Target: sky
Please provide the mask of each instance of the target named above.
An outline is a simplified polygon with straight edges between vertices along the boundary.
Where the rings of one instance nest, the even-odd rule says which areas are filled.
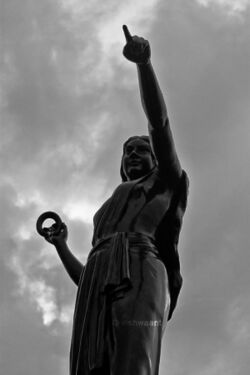
[[[250,146],[250,0],[129,0],[125,2],[88,0],[0,0],[0,276],[0,368],[3,375],[67,375],[69,352],[76,288],[66,273],[54,248],[37,234],[35,228],[37,217],[46,210],[56,211],[67,224],[69,231],[69,245],[73,253],[84,263],[91,248],[93,214],[120,182],[119,169],[123,143],[130,135],[147,133],[147,123],[141,107],[135,66],[123,57],[124,38],[121,25],[127,24],[132,34],[142,36],[149,40],[152,48],[152,61],[164,95],[179,158],[190,179],[189,200],[181,234],[179,248],[184,283],[176,311],[166,330],[162,345],[160,375],[248,375],[250,366],[250,290],[249,223],[250,183],[249,170]]]

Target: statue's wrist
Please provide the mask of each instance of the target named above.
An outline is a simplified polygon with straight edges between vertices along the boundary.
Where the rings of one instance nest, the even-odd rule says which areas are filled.
[[[151,59],[149,58],[145,61],[136,63],[138,67],[145,67],[151,65]]]
[[[56,249],[60,251],[61,249],[67,246],[66,240],[64,239],[58,239],[54,240],[54,245],[56,248]]]

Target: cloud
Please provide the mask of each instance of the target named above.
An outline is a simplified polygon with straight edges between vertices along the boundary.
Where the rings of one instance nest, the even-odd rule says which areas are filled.
[[[78,70],[82,72],[81,84],[84,90],[86,83],[100,87],[104,84],[108,84],[114,77],[114,69],[117,64],[126,66],[124,59],[121,54],[121,45],[125,44],[123,33],[121,28],[124,23],[129,25],[133,34],[133,30],[140,34],[146,34],[151,27],[155,19],[157,12],[159,0],[140,0],[134,1],[130,0],[125,3],[118,3],[112,0],[107,1],[101,5],[98,1],[94,0],[85,4],[78,0],[62,0],[61,4],[65,17],[64,23],[73,36],[76,41],[78,41],[79,49],[77,62]]]
[[[14,251],[12,256],[8,257],[7,266],[15,276],[16,284],[12,292],[17,298],[21,297],[25,299],[30,307],[34,306],[39,313],[45,326],[50,326],[54,323],[71,324],[72,320],[76,287],[64,270],[54,247],[47,243],[42,239],[38,238],[38,234],[35,233],[35,228],[28,226],[29,234],[28,239],[20,236],[16,237],[16,251]],[[75,238],[69,240],[69,247],[73,246],[73,252],[84,264],[86,261],[87,253],[90,247],[90,240],[88,232],[86,231],[82,222],[67,222],[69,228],[70,226],[70,234]],[[74,235],[77,230],[78,234]],[[77,229],[73,229],[76,225]]]
[[[58,374],[58,366],[67,355],[67,348],[62,341],[62,337],[69,336],[68,323],[57,321],[57,326],[54,325],[50,332],[46,330],[42,317],[48,322],[54,312],[51,303],[56,295],[58,301],[57,292],[50,298],[50,294],[54,285],[47,279],[45,288],[44,280],[35,261],[39,259],[40,252],[38,244],[30,235],[29,223],[34,209],[34,202],[18,208],[15,204],[17,195],[14,187],[6,181],[1,180],[0,189],[1,230],[0,235],[0,272],[1,276],[0,291],[0,325],[1,335],[0,350],[1,354],[0,359],[1,370],[7,375],[25,375],[33,373],[35,368],[37,374],[49,373],[52,368],[54,374]],[[20,238],[19,230],[25,222],[30,238],[24,241]],[[61,321],[65,321],[65,316],[60,316]],[[57,312],[59,305],[57,302]],[[69,311],[65,310],[69,315]]]
[[[228,331],[231,336],[233,340],[237,345],[248,346],[250,341],[250,325],[249,318],[250,308],[250,304],[248,296],[248,293],[242,293],[232,301],[228,310],[226,318],[227,326]]]
[[[50,286],[46,285],[45,281],[41,279],[39,280],[30,278],[27,274],[27,270],[23,268],[20,262],[20,257],[19,259],[17,256],[12,258],[11,262],[11,266],[12,270],[18,275],[19,290],[15,292],[22,296],[27,293],[31,303],[35,303],[38,310],[41,312],[44,325],[47,326],[51,324],[55,319],[57,319],[63,322],[69,322],[70,318],[65,319],[65,313],[59,314],[56,303],[56,293],[55,289]]]
[[[8,288],[8,293],[18,300],[22,298],[26,303],[27,308],[33,309],[33,305],[40,315],[45,326],[50,326],[52,323],[57,322],[66,325],[72,322],[73,309],[76,288],[69,279],[62,267],[58,256],[54,248],[39,237],[35,230],[35,224],[38,213],[41,208],[39,200],[33,198],[27,199],[16,193],[15,188],[9,184],[5,183],[1,187],[0,191],[1,195],[0,205],[2,218],[6,218],[1,222],[1,233],[0,237],[1,249],[1,274],[5,275],[4,280],[3,288]],[[89,234],[89,229],[85,227],[83,222],[67,220],[71,232],[69,244],[73,246],[73,251],[85,264],[87,252],[89,251],[91,238]],[[7,289],[3,289],[5,296]]]
[[[246,11],[250,4],[250,0],[196,0],[199,4],[205,7],[210,7],[210,6],[214,7],[219,7],[231,16],[236,16],[241,14]]]

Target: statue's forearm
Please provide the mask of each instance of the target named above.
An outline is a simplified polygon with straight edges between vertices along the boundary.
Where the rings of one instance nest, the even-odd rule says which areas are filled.
[[[149,62],[144,64],[137,64],[139,83],[140,87],[141,99],[144,111],[148,119],[149,131],[151,138],[153,148],[158,164],[159,170],[163,172],[162,176],[168,176],[169,182],[171,181],[175,184],[180,175],[182,170],[176,152],[172,133],[169,124],[167,110],[164,99],[151,63],[149,59]]]
[[[166,124],[167,116],[167,110],[165,102],[154,71],[150,61],[145,64],[137,64],[138,76],[140,89],[141,99],[144,111],[152,127],[156,128],[164,126]]]
[[[80,277],[84,267],[80,261],[72,254],[68,247],[66,242],[62,242],[58,244],[56,244],[56,248],[59,256],[65,268],[69,275],[76,285],[80,284],[79,283]]]

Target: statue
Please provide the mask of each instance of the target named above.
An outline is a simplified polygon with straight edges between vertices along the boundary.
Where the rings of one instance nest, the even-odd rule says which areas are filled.
[[[42,232],[46,240],[54,245],[69,275],[78,287],[74,317],[70,357],[70,375],[157,375],[159,370],[161,343],[166,323],[172,316],[182,284],[182,280],[177,246],[184,212],[186,208],[188,189],[188,179],[178,160],[171,132],[166,106],[151,63],[151,54],[149,42],[141,37],[131,35],[127,27],[123,26],[126,42],[123,53],[126,58],[137,65],[138,76],[142,103],[148,122],[149,136],[133,136],[124,143],[120,170],[122,182],[94,216],[94,229],[92,247],[85,265],[74,257],[67,245],[67,226],[55,217],[56,222],[52,227]],[[41,227],[44,218],[38,223]]]

